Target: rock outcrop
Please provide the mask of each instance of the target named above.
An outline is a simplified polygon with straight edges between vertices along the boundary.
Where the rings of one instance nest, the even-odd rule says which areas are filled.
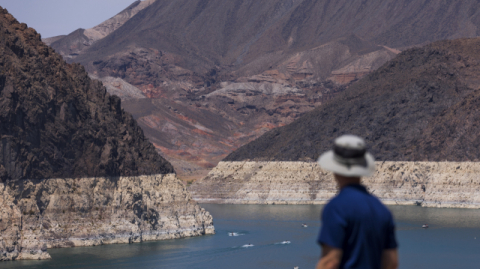
[[[130,177],[104,177],[67,179],[63,178],[39,180],[13,180],[0,184],[0,260],[31,259],[46,259],[50,257],[47,252],[48,248],[91,246],[106,244],[127,243],[188,237],[215,233],[211,215],[192,200],[185,186],[173,174]]]
[[[192,193],[193,199],[203,203],[263,204],[324,204],[338,192],[332,174],[323,170],[315,162],[220,162],[205,178],[192,184],[189,189]],[[420,205],[430,207],[480,208],[480,164],[472,162],[376,162],[376,173],[371,177],[362,178],[363,183],[368,187],[369,191],[378,197],[386,204]]]
[[[175,238],[213,233],[212,217],[192,201],[184,185],[176,177],[172,165],[159,155],[153,145],[147,140],[131,115],[122,110],[120,97],[110,95],[100,81],[91,80],[80,64],[68,64],[49,47],[44,44],[35,30],[17,22],[6,10],[0,9],[0,260],[31,259],[48,259],[47,249],[53,247],[89,246],[103,244],[126,243]]]

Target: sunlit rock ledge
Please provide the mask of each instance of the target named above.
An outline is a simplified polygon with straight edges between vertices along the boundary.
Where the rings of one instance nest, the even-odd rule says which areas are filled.
[[[323,170],[315,162],[220,162],[205,178],[192,184],[189,189],[194,200],[203,203],[260,204],[324,204],[337,193],[337,188],[334,182],[332,174]],[[369,191],[381,199],[385,204],[414,205],[434,207],[480,208],[480,163],[470,162],[376,162],[376,173],[371,177],[366,177],[362,179]]]
[[[193,200],[183,183],[173,174],[130,177],[29,180],[8,181],[0,183],[0,260],[33,259],[50,259],[47,248],[53,248],[125,243],[181,238],[215,233],[212,216]]]

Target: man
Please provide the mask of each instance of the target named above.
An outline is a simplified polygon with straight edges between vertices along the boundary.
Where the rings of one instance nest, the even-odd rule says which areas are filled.
[[[360,184],[360,176],[371,176],[375,170],[374,157],[366,151],[365,143],[361,138],[351,135],[343,135],[335,140],[334,149],[321,155],[318,162],[323,169],[333,172],[340,191],[323,209],[321,230],[317,241],[322,246],[322,254],[316,268],[321,269],[333,268],[348,269],[354,268],[363,269],[394,269],[398,267],[397,243],[395,237],[393,218],[389,210],[374,196],[369,193],[364,186]]]

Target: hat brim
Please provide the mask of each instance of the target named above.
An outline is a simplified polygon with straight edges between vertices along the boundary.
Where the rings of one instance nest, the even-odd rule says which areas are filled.
[[[372,155],[368,153],[365,154],[367,165],[366,167],[358,165],[353,165],[349,167],[336,161],[334,158],[334,154],[333,150],[331,150],[322,154],[317,161],[322,168],[340,175],[350,177],[371,176],[375,171],[375,163],[374,159]]]

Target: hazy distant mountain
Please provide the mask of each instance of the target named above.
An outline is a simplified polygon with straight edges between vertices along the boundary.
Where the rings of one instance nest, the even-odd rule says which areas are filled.
[[[86,29],[78,29],[70,34],[47,38],[42,39],[42,41],[51,46],[56,50],[56,52],[68,59],[74,58],[77,56],[94,43],[108,35],[120,27],[132,17],[155,1],[156,0],[146,0],[142,1],[138,0],[113,17],[92,28]]]
[[[236,161],[249,159],[264,160],[315,160],[323,152],[330,149],[335,138],[343,134],[356,134],[366,139],[371,151],[378,161],[480,161],[480,123],[480,50],[480,38],[448,41],[440,41],[424,47],[406,50],[382,67],[353,85],[345,92],[329,102],[303,116],[291,124],[271,131],[229,155],[225,160]]]
[[[49,47],[44,44],[35,30],[17,22],[6,10],[1,9],[0,20],[0,138],[0,181],[11,179],[36,179],[109,176],[126,176],[168,173],[174,172],[172,165],[157,154],[151,143],[147,140],[131,115],[122,110],[119,97],[109,95],[101,83],[90,79],[82,66],[78,64],[68,64]]]
[[[228,1],[218,0],[156,0],[134,15],[114,31],[90,44],[83,29],[51,44],[57,50],[63,51],[67,48],[82,48],[80,52],[66,50],[69,61],[81,62],[91,74],[100,77],[113,77],[122,79],[140,90],[150,99],[124,101],[124,107],[133,114],[158,149],[182,171],[211,167],[233,150],[270,129],[290,123],[304,113],[330,99],[350,84],[381,66],[405,48],[443,39],[478,36],[480,24],[479,3],[475,1],[394,0],[340,1],[318,0],[273,0],[269,1],[237,0]]]
[[[464,37],[474,37],[478,35],[480,23],[480,5],[477,1],[445,2],[430,0],[411,1],[405,0],[332,1],[324,0],[273,0],[269,1],[237,0],[228,1],[218,0],[203,1],[199,0],[157,0],[138,15],[129,20],[113,34],[106,37],[89,48],[89,53],[78,60],[85,64],[98,62],[92,66],[102,68],[100,61],[121,51],[131,50],[132,47],[149,48],[170,53],[180,58],[178,66],[200,73],[216,66],[225,68],[249,75],[258,74],[299,52],[310,50],[340,38],[354,34],[367,41],[390,47],[399,48],[431,42],[437,40]],[[248,70],[241,68],[248,66]]]

